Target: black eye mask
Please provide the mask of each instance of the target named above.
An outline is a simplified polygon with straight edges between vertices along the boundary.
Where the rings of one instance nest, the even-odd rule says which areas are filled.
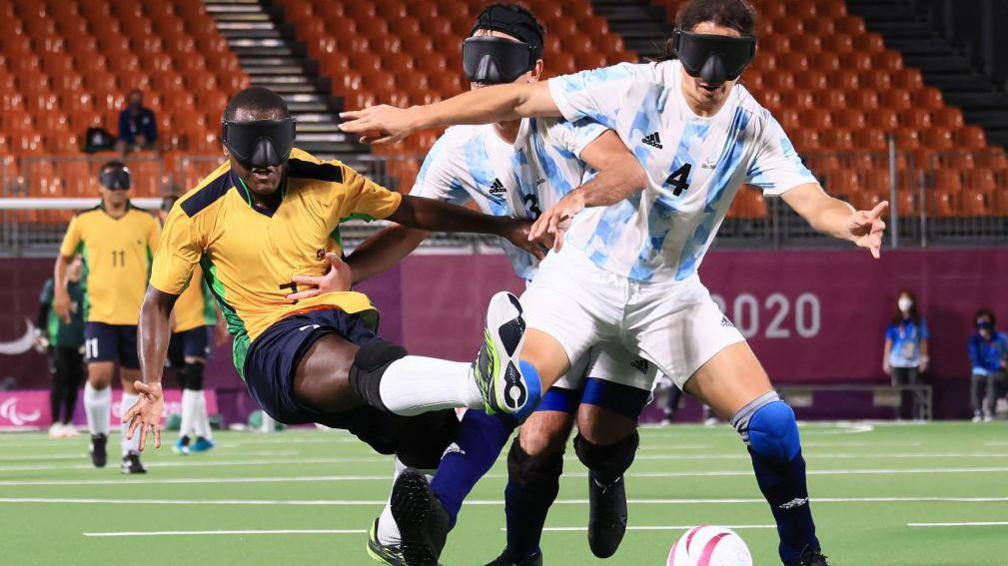
[[[131,174],[127,166],[119,167],[108,167],[102,170],[99,175],[99,183],[104,187],[110,190],[129,190],[131,187]]]
[[[463,66],[467,78],[472,82],[495,84],[512,82],[522,75],[534,69],[538,58],[535,47],[525,43],[492,36],[479,36],[466,39],[462,48]]]
[[[699,34],[675,29],[672,36],[673,46],[687,74],[711,84],[719,84],[738,78],[755,55],[756,39],[750,36],[736,37],[712,34]]]
[[[225,146],[238,162],[249,168],[281,165],[288,159],[293,146],[296,134],[296,123],[293,117],[280,120],[263,120],[240,122],[230,122],[225,119],[222,123],[222,140]]]

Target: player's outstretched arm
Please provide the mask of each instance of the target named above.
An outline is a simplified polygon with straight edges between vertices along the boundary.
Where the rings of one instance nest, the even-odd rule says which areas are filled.
[[[793,188],[783,193],[782,197],[786,203],[808,222],[818,232],[840,239],[851,241],[859,247],[867,248],[875,259],[879,258],[886,224],[882,219],[890,204],[886,201],[880,202],[870,211],[856,210],[850,204],[827,195],[818,183],[807,183]]]
[[[489,234],[503,237],[540,259],[545,255],[543,250],[538,244],[528,241],[529,229],[531,225],[530,221],[509,217],[487,215],[462,207],[436,200],[406,195],[397,209],[386,219],[408,227],[426,231],[473,233]]]
[[[170,315],[177,296],[162,292],[149,285],[141,311],[138,329],[138,344],[141,367],[141,379],[134,384],[140,399],[121,417],[128,426],[128,438],[132,438],[139,428],[140,434],[139,450],[144,451],[148,432],[154,434],[155,448],[160,448],[161,442],[160,428],[164,405],[161,382],[168,344],[171,332]]]
[[[599,172],[591,180],[570,192],[537,219],[530,231],[530,240],[544,242],[552,240],[557,250],[562,247],[564,231],[576,214],[586,207],[608,206],[630,197],[646,188],[648,180],[647,174],[637,159],[628,149],[616,133],[608,130],[583,149],[580,156],[585,163]]]
[[[419,246],[428,236],[430,232],[399,225],[393,225],[374,234],[357,247],[347,260],[352,272],[352,281],[355,283],[389,270]]]
[[[383,105],[340,113],[344,122],[338,126],[342,131],[359,135],[363,143],[383,144],[399,141],[413,133],[426,129],[459,124],[486,124],[528,117],[562,117],[550,93],[548,83],[544,81],[535,83],[494,85],[466,92],[446,100],[426,105],[419,105],[404,109]]]

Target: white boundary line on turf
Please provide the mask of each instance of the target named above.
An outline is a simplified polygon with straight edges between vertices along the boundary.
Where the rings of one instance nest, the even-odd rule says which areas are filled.
[[[953,522],[931,523],[907,523],[907,526],[912,527],[962,527],[985,526],[1008,526],[1008,521],[983,521],[979,522]]]
[[[227,530],[205,531],[151,531],[145,532],[141,531],[123,532],[83,532],[82,535],[86,537],[129,537],[152,536],[193,536],[208,535],[212,536],[231,535],[282,535],[297,534],[320,535],[345,534],[366,534],[368,530],[356,529],[287,529],[285,530]]]
[[[696,527],[696,525],[666,525],[662,526],[656,525],[646,525],[642,526],[627,526],[626,530],[647,531],[684,530]],[[587,527],[544,527],[542,531],[559,532],[582,532],[587,531]],[[766,524],[761,524],[757,525],[728,525],[724,528],[737,529],[767,529],[776,528],[776,525]],[[506,531],[506,528],[501,528],[502,531]]]
[[[226,499],[222,500],[172,499],[83,498],[20,497],[22,498],[0,498],[0,504],[90,504],[113,505],[186,505],[209,506],[380,506],[386,504],[387,500],[292,500]],[[812,502],[817,504],[834,503],[916,503],[920,502],[971,503],[1001,503],[1008,502],[1008,497],[987,497],[896,496],[884,497],[836,498],[832,497],[812,498]],[[763,498],[706,498],[704,499],[628,499],[628,503],[634,505],[706,505],[767,504]],[[472,506],[504,506],[504,500],[471,500],[464,504]],[[586,505],[590,501],[586,499],[560,499],[553,503],[561,505]]]
[[[251,460],[224,460],[202,459],[195,461],[191,459],[168,461],[159,461],[147,464],[150,469],[173,467],[209,467],[242,466],[289,465],[356,463],[390,463],[392,458],[383,456],[363,456],[365,457],[325,458],[302,458],[295,461],[284,460],[280,461],[276,460],[255,459]],[[22,471],[72,470],[77,469],[93,469],[94,465],[81,463],[77,465],[22,465],[0,466],[0,472]],[[86,455],[81,457],[81,460],[86,460]]]

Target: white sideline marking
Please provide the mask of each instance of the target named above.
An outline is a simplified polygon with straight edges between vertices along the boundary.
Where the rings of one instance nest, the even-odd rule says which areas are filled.
[[[907,523],[907,526],[912,527],[951,527],[974,526],[1008,526],[1008,521],[986,521],[982,522],[955,522],[933,523]]]
[[[285,530],[227,530],[205,531],[154,531],[142,532],[138,531],[130,532],[82,532],[84,537],[129,537],[152,536],[196,536],[245,535],[269,535],[302,534],[316,535],[347,534],[366,534],[368,530],[356,529],[289,529]]]
[[[963,453],[933,452],[887,453],[874,454],[870,453],[819,453],[812,452],[804,454],[808,460],[821,459],[891,459],[936,458],[1008,458],[1008,453],[1000,454],[993,454],[989,452]],[[650,455],[638,455],[635,460],[742,460],[749,461],[750,457],[744,453],[738,454],[721,454],[703,455],[699,454],[681,455],[668,454]],[[569,456],[565,459],[577,460],[577,456]]]
[[[649,531],[684,530],[693,528],[697,525],[668,525],[666,526],[628,526],[626,530]],[[542,531],[561,532],[582,532],[587,531],[587,527],[545,527]],[[758,525],[727,525],[726,528],[735,529],[765,529],[776,528],[776,525],[767,525],[762,524]],[[501,531],[506,531],[506,528],[502,528]]]
[[[364,457],[328,458],[305,458],[294,461],[282,461],[262,459],[244,460],[203,460],[195,461],[191,460],[159,461],[147,464],[149,468],[188,467],[248,466],[277,465],[288,465],[294,463],[298,465],[313,464],[362,463],[386,463],[390,461],[389,457],[371,456]],[[22,465],[0,466],[0,472],[7,471],[37,471],[83,469],[93,469],[94,465],[82,463],[75,465]],[[80,459],[85,461],[87,457],[85,453]]]
[[[20,498],[0,498],[0,504],[38,503],[43,504],[91,504],[114,505],[192,505],[215,506],[383,506],[387,500],[275,500],[241,499],[213,500],[94,498],[66,498],[22,497]],[[834,497],[812,498],[814,504],[834,503],[903,503],[932,502],[967,503],[999,503],[1008,502],[1008,497],[987,497],[896,496],[892,497],[872,497],[838,498]],[[763,498],[705,498],[703,499],[629,499],[627,503],[635,505],[704,505],[767,504]],[[504,500],[470,500],[464,505],[489,506],[504,506]],[[589,503],[589,499],[560,499],[553,503],[564,505],[585,505]]]
[[[300,476],[286,477],[191,478],[82,480],[0,480],[0,486],[111,485],[122,486],[144,484],[220,484],[245,483],[323,482],[360,481],[391,481],[391,474],[383,475]],[[863,469],[808,470],[806,475],[897,475],[940,473],[1008,473],[1008,467],[966,467],[960,468]],[[670,472],[629,472],[627,476],[633,478],[711,477],[726,477],[749,476],[754,472],[748,470],[741,470]],[[564,473],[565,478],[586,478],[588,473]],[[483,476],[490,479],[507,479],[507,474],[496,473]]]

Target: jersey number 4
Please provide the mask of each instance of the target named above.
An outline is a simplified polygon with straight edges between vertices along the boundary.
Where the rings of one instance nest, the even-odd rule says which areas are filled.
[[[670,185],[673,189],[673,193],[675,196],[679,196],[689,188],[688,177],[691,170],[691,165],[687,163],[679,168],[668,177],[665,182],[666,185]]]

